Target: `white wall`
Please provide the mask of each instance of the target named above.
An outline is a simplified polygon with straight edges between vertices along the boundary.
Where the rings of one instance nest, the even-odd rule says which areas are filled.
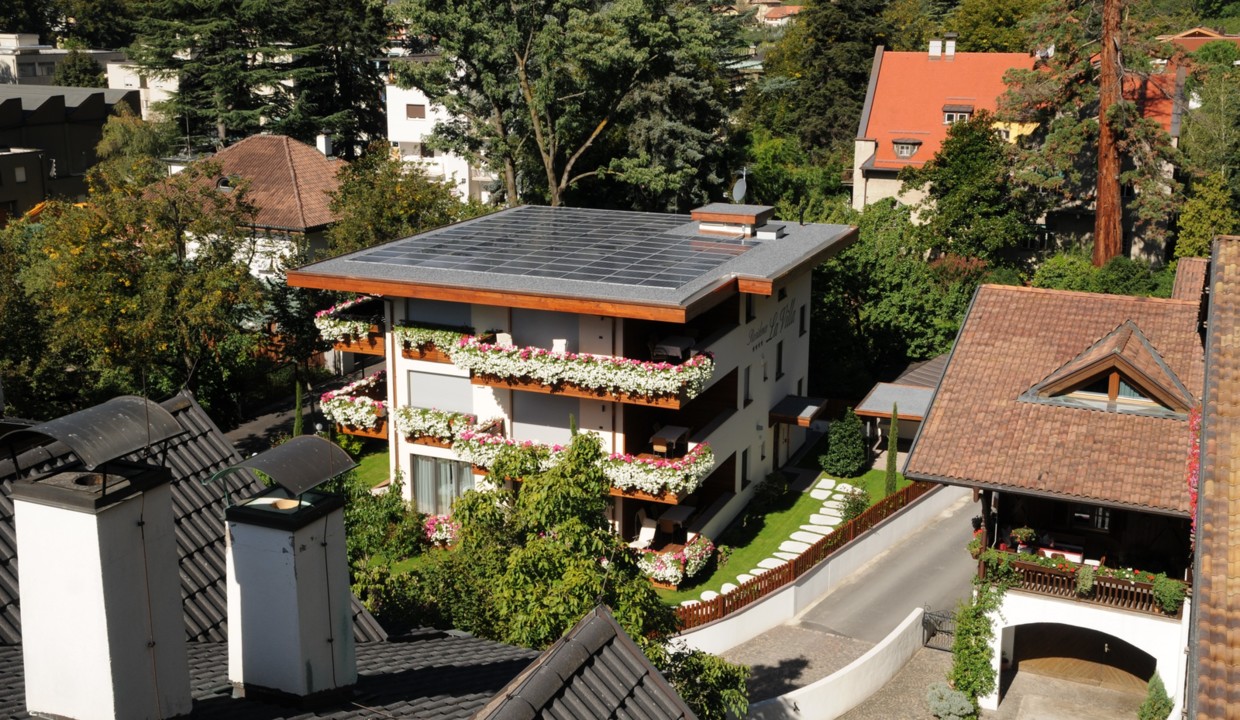
[[[106,64],[107,86],[112,89],[139,90],[141,116],[144,120],[151,121],[159,119],[159,114],[152,107],[157,103],[167,101],[178,90],[179,82],[177,78],[160,78],[143,76],[139,72],[137,66],[126,62],[110,62]]]
[[[931,491],[832,555],[793,583],[738,612],[680,635],[690,647],[717,654],[748,641],[773,628],[791,620],[844,582],[863,565],[921,530],[927,522],[957,504],[971,500],[971,489],[944,486]]]
[[[1156,668],[1175,704],[1171,717],[1178,717],[1183,704],[1188,625],[1190,616],[1190,602],[1186,600],[1180,619],[1109,608],[1099,605],[1015,590],[1010,590],[1005,594],[1002,606],[995,621],[992,664],[998,674],[1003,649],[1011,653],[1012,631],[1017,626],[1033,623],[1056,623],[1094,630],[1123,640],[1152,655],[1156,661]],[[982,709],[993,710],[998,709],[999,700],[997,692],[978,700]]]
[[[388,83],[385,87],[388,138],[394,151],[406,162],[419,164],[434,178],[453,182],[457,195],[463,199],[469,199],[471,195],[470,181],[475,179],[490,180],[490,176],[473,169],[465,158],[439,150],[432,151],[433,157],[424,157],[422,144],[432,133],[436,124],[450,119],[442,106],[431,105],[425,94],[416,89],[404,89]],[[415,119],[407,117],[407,105],[420,105],[426,107],[425,118]],[[485,202],[489,202],[489,192],[474,193],[474,198]]]
[[[832,720],[844,714],[864,701],[892,680],[925,642],[922,621],[924,610],[918,607],[885,638],[859,658],[840,670],[807,686],[774,698],[751,705],[747,717],[762,720],[788,719],[819,720]]]

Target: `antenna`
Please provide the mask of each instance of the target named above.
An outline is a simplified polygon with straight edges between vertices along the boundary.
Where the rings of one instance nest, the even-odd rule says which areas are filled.
[[[733,185],[732,194],[733,202],[739,204],[744,201],[747,190],[747,167],[742,169],[742,173],[740,179]]]

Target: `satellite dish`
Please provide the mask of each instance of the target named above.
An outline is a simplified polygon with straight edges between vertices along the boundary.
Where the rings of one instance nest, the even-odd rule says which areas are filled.
[[[747,168],[743,168],[742,172],[742,176],[734,185],[732,191],[732,196],[734,203],[740,204],[743,203],[747,190]]]

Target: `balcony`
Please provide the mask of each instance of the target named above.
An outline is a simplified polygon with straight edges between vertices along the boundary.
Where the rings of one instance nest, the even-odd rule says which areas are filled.
[[[393,415],[396,431],[407,440],[415,444],[450,449],[463,432],[470,431],[479,432],[476,416],[471,414],[405,406],[396,410]],[[486,429],[494,431],[494,424],[489,424]]]
[[[322,338],[332,343],[333,348],[341,351],[381,356],[385,355],[384,342],[384,322],[382,302],[378,297],[360,296],[317,313],[314,322]]]
[[[428,323],[398,325],[392,329],[401,348],[402,358],[449,364],[453,362],[452,355],[462,339],[473,334],[473,328],[437,325]],[[494,338],[491,334],[482,339]]]
[[[338,432],[367,438],[387,439],[386,386],[384,372],[380,371],[337,390],[325,393],[320,397],[321,410],[326,418],[336,426]]]
[[[470,336],[462,340],[452,358],[456,365],[471,371],[473,384],[509,389],[674,409],[701,393],[713,375],[714,361],[709,354],[696,355],[680,363],[645,361],[622,357],[606,356],[530,347],[514,347],[508,338],[501,337],[494,343]]]
[[[1117,609],[1153,615],[1166,618],[1179,618],[1182,611],[1182,600],[1174,603],[1163,595],[1168,584],[1178,584],[1185,598],[1191,591],[1191,584],[1141,571],[1101,566],[1089,568],[1093,575],[1092,586],[1084,590],[1079,575],[1086,566],[1061,559],[1035,559],[1031,556],[992,550],[982,556],[978,569],[979,577],[985,578],[988,572],[993,572],[987,564],[1003,559],[1016,573],[1013,589]],[[1174,605],[1173,611],[1167,605]]]

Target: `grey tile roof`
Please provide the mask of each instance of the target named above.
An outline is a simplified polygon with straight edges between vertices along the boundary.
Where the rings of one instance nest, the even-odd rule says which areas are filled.
[[[921,386],[933,389],[937,387],[946,367],[949,356],[948,352],[927,360],[910,363],[900,375],[893,381],[897,384]]]
[[[164,461],[173,474],[172,497],[180,562],[183,605],[187,636],[192,641],[225,641],[227,610],[221,486],[204,486],[202,482],[221,469],[243,460],[203,409],[185,392],[161,403],[187,432],[170,441]],[[0,644],[11,645],[21,642],[16,546],[12,504],[9,493],[16,472],[10,459],[1,459],[0,464]],[[24,452],[17,460],[23,475],[40,474],[76,461],[65,446],[54,443]],[[355,638],[361,642],[383,640],[387,635],[375,620],[354,598]],[[247,497],[263,487],[254,477],[233,473],[226,480],[233,497]]]
[[[262,720],[329,718],[336,720],[358,720],[373,718],[429,718],[448,720],[469,718],[537,656],[535,652],[456,633],[424,630],[394,641],[364,643],[357,645],[358,681],[351,699],[310,711],[247,699],[233,699],[227,675],[227,644],[190,642],[188,649],[194,707],[189,717],[201,719]],[[21,647],[0,647],[0,718],[26,718]]]
[[[523,720],[537,718],[560,720],[584,720],[616,718],[683,719],[696,717],[683,700],[616,622],[606,606],[599,606],[590,612],[562,638],[549,648],[475,716],[479,720]]]

